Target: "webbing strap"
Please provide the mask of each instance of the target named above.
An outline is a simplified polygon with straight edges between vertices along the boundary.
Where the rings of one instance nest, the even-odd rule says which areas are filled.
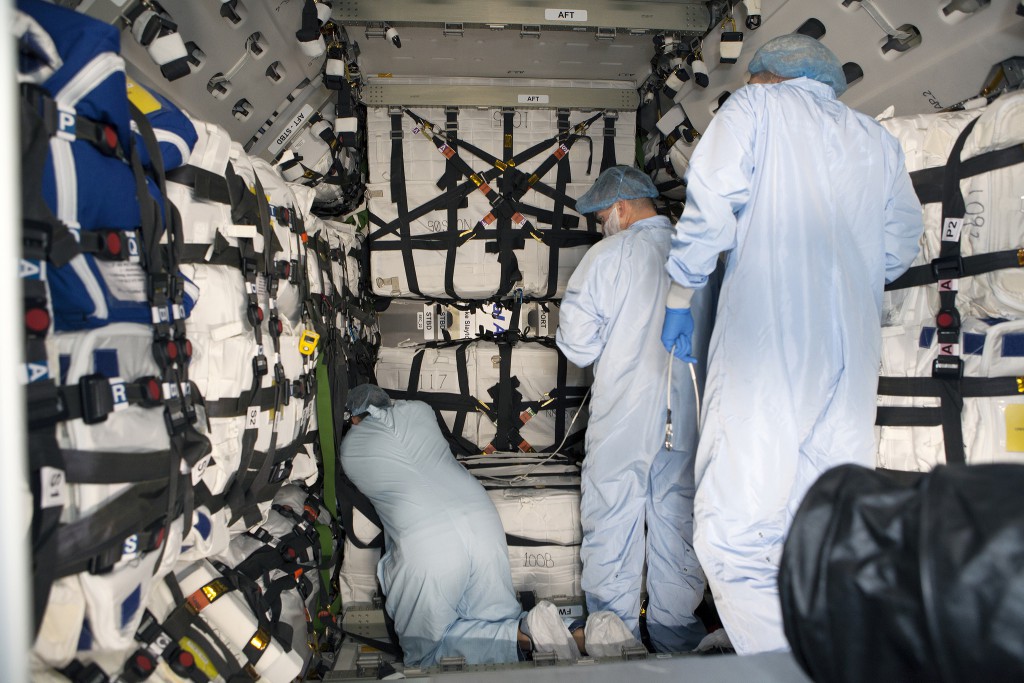
[[[1011,147],[984,153],[960,162],[956,175],[958,181],[984,173],[1018,164],[1024,163],[1024,144],[1018,144]],[[943,201],[946,185],[950,170],[948,164],[936,167],[921,169],[910,173],[914,189],[921,203],[925,204]]]
[[[448,244],[448,249],[445,265],[444,286],[446,292],[450,298],[457,300],[461,298],[456,289],[454,279],[457,260],[457,249],[461,242],[457,238],[460,229],[458,217],[458,209],[468,207],[468,197],[457,195],[454,191],[458,185],[460,174],[456,166],[450,159],[446,159],[444,173],[437,183],[438,187],[443,190],[447,199],[447,232],[452,238]],[[449,144],[452,150],[457,154],[458,150],[456,139],[458,134],[458,108],[447,108],[446,113],[446,137],[450,140]]]
[[[401,240],[407,243],[411,240],[411,219],[408,215],[408,201],[406,191],[406,182],[403,141],[403,116],[401,112],[391,113],[391,177],[390,181],[391,199],[396,205],[398,215],[397,223]],[[414,258],[411,250],[403,250],[402,254],[404,267],[409,288],[413,293],[420,295],[421,291],[419,287]]]
[[[548,278],[547,287],[543,298],[548,299],[554,297],[558,283],[560,249],[548,243]],[[571,181],[571,168],[567,154],[557,161],[556,192],[561,195],[565,195],[566,187]],[[563,230],[565,206],[562,202],[556,200],[549,234],[554,238],[560,237]],[[558,136],[560,142],[564,141],[569,133],[569,112],[565,110],[558,110],[557,115]]]
[[[193,196],[197,199],[231,206],[231,195],[227,181],[223,174],[218,174],[196,166],[185,165],[167,172],[166,177],[167,181],[186,186],[192,189]]]
[[[600,168],[600,172],[603,172],[609,168],[617,164],[615,144],[616,124],[618,117],[618,113],[606,113],[604,117],[604,127],[602,157]]]
[[[48,257],[55,267],[53,248],[59,232],[71,237],[66,227],[53,215],[42,196],[43,174],[48,154],[49,136],[37,111],[21,98],[19,120],[20,124],[21,224],[20,281],[25,310],[49,311],[50,303],[46,278]],[[56,437],[56,422],[48,421],[42,426],[28,429],[27,450],[30,488],[33,500],[31,527],[33,586],[33,634],[37,633],[46,608],[52,583],[58,577],[54,571],[59,527],[65,500],[65,468]],[[25,387],[29,415],[33,414],[33,405],[46,406],[51,415],[59,415],[61,408],[55,381],[49,375],[47,347],[45,340],[48,329],[35,334],[26,334],[25,369],[29,382]],[[70,237],[74,252],[65,255],[68,261],[77,251],[77,243]]]

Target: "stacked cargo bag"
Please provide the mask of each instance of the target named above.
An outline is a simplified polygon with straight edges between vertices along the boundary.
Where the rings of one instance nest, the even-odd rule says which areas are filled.
[[[1024,304],[1021,269],[1024,264],[1024,227],[1019,218],[1019,189],[1024,168],[1023,134],[1024,92],[1001,95],[985,109],[882,120],[882,124],[898,138],[905,151],[912,181],[926,212],[921,254],[906,275],[887,287],[884,312],[882,376],[879,391],[879,466],[892,469],[926,471],[938,463],[979,463],[1020,460],[1024,447],[1015,436],[1024,425],[1021,421],[1022,400],[1017,380],[1024,370],[1021,329],[1016,321]]]
[[[367,187],[372,228],[368,238],[372,291],[379,296],[466,300],[486,300],[510,295],[519,288],[527,299],[557,299],[586,249],[600,238],[595,226],[575,212],[575,199],[591,184],[606,161],[633,159],[633,126],[625,119],[615,119],[614,133],[601,147],[581,142],[590,126],[603,116],[566,110],[456,109],[427,108],[408,110],[374,108],[367,113],[370,181]]]
[[[279,629],[272,619],[272,609],[256,582],[222,563],[202,560],[178,568],[164,579],[154,592],[139,639],[149,652],[156,654],[159,665],[156,680],[183,680],[202,681],[235,680],[240,677],[278,683],[289,683],[303,674],[304,666],[303,653],[292,648],[290,628]]]
[[[588,373],[568,363],[549,341],[521,341],[515,344],[467,340],[412,347],[381,349],[375,373],[379,384],[394,399],[422,400],[432,406],[439,415],[439,423],[455,453],[465,455],[500,451],[551,452],[557,445],[579,441],[582,424],[573,424],[576,413],[580,410],[589,382]]]
[[[277,631],[303,659],[303,670],[308,669],[314,654],[315,641],[311,613],[316,613],[322,593],[318,571],[321,565],[319,537],[314,526],[318,519],[329,521],[319,499],[296,485],[286,485],[276,494],[273,507],[264,523],[235,537],[227,551],[218,559],[255,583],[270,609],[271,619]]]

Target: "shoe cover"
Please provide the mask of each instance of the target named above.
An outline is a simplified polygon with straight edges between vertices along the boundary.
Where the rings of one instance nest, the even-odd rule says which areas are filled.
[[[595,658],[608,657],[621,657],[623,647],[632,647],[641,646],[630,631],[616,614],[610,611],[599,611],[589,615],[586,622],[585,631],[585,645],[588,655]]]
[[[719,628],[704,637],[694,650],[694,652],[708,652],[716,649],[727,650],[733,650],[734,648],[728,635],[724,628]]]
[[[531,640],[533,644],[533,651],[543,653],[554,652],[558,660],[570,662],[578,660],[581,654],[574,640],[562,620],[555,605],[549,601],[543,600],[530,610],[522,621],[521,629]]]

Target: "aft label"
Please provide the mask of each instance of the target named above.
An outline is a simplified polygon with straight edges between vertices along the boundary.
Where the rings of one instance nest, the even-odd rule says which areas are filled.
[[[518,94],[518,104],[549,104],[549,95],[529,94]]]
[[[314,110],[311,105],[306,104],[268,147],[271,153],[276,155],[284,146],[292,136],[302,128],[308,121]]]
[[[588,10],[574,9],[550,9],[545,9],[545,20],[550,21],[577,22],[586,22],[588,19]]]

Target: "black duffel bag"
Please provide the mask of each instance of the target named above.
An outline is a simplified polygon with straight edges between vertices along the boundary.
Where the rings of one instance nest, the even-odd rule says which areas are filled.
[[[800,665],[816,682],[979,681],[1024,681],[1024,466],[998,464],[973,466],[945,467],[908,479],[852,465],[838,467],[825,473],[809,490],[796,515],[784,548],[779,575],[779,588],[786,636]]]

